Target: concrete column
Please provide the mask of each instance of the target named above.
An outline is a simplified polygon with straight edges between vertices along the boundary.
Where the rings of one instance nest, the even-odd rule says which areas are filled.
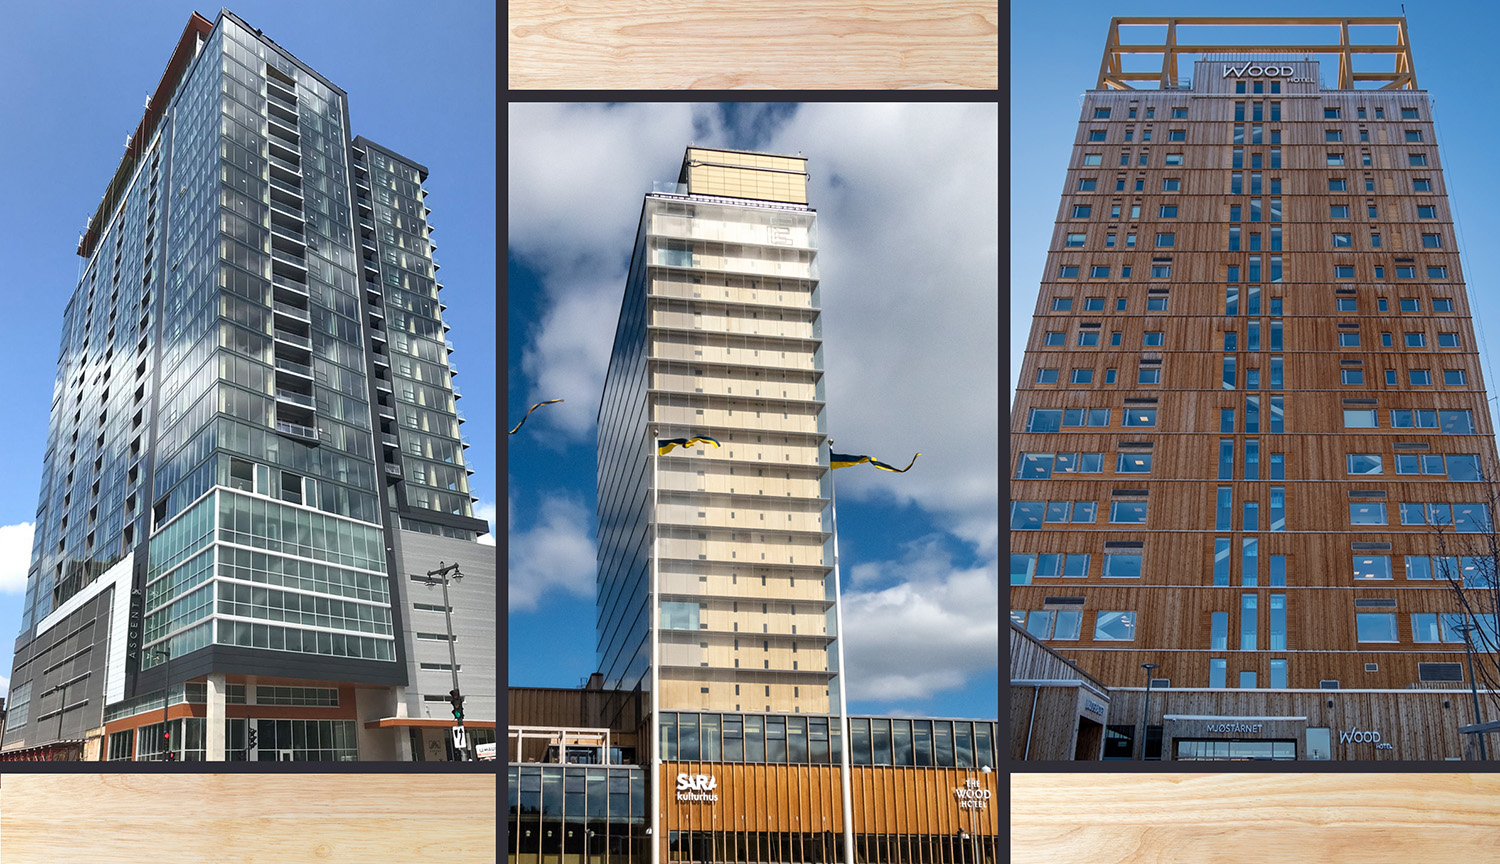
[[[207,676],[206,693],[206,727],[205,731],[206,761],[226,761],[226,722],[225,699],[226,675],[221,673],[214,673]]]

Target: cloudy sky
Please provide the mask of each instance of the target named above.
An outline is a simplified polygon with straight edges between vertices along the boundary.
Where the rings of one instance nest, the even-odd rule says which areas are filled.
[[[688,143],[805,155],[808,159],[810,204],[818,211],[829,429],[841,449],[904,464],[917,450],[923,453],[914,470],[900,476],[863,467],[840,470],[840,558],[844,579],[850,708],[860,712],[995,717],[998,709],[998,110],[996,105],[695,105],[677,103],[594,105],[517,104],[509,106],[509,304],[508,411],[512,423],[536,400],[562,397],[567,402],[539,410],[509,443],[510,680],[514,686],[576,686],[594,670],[594,424],[642,201],[653,180],[675,180]]]

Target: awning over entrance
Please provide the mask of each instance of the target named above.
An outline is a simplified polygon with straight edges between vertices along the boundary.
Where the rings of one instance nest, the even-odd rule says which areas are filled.
[[[32,747],[0,752],[0,762],[7,761],[81,761],[84,741],[80,740],[68,740]]]
[[[451,719],[437,718],[386,717],[367,721],[363,725],[368,729],[373,729],[399,727],[416,728],[449,728],[454,726],[455,722]],[[464,725],[469,728],[496,729],[496,721],[474,721],[466,720]]]

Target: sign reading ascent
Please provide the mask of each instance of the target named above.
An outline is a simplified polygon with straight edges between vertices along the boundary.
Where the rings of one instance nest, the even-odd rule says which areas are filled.
[[[717,780],[712,775],[678,773],[677,778],[677,801],[717,803],[718,799],[716,792]]]

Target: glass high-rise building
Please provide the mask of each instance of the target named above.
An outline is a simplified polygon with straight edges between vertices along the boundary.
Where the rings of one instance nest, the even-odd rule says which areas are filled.
[[[457,560],[468,578],[450,589],[456,647],[470,725],[494,727],[494,549],[474,542],[489,526],[474,517],[455,391],[420,164],[364,138],[351,138],[346,92],[226,10],[214,21],[192,16],[77,252],[87,261],[65,314],[22,624],[11,674],[11,706],[0,743],[3,754],[81,742],[84,758],[159,759],[167,745],[179,759],[400,759],[445,757],[452,669],[442,591],[425,585],[427,571]]]
[[[668,709],[829,713],[836,626],[830,531],[824,520],[829,498],[815,212],[807,206],[805,158],[689,147],[677,183],[660,183],[646,196],[599,415],[599,661],[605,690],[650,690],[653,651],[658,658],[656,706]],[[653,439],[691,438],[705,435],[721,443],[679,447],[653,460]],[[658,597],[651,594],[652,529],[658,527]],[[660,631],[652,633],[652,612],[659,616]],[[659,476],[659,491],[652,488],[653,463]]]

